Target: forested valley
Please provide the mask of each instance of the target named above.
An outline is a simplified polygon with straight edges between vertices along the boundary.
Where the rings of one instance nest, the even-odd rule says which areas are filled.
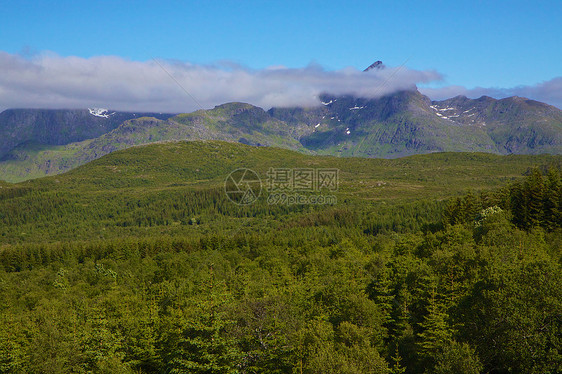
[[[116,152],[66,174],[13,185],[1,184],[0,194],[0,373],[499,373],[562,373],[562,185],[560,156],[497,156],[481,154],[435,154],[395,160],[365,160],[307,156],[285,151],[214,142],[192,142],[154,145]],[[270,205],[263,195],[252,205],[240,206],[229,201],[222,186],[226,174],[237,167],[249,167],[261,173],[273,165],[328,167],[341,169],[336,205]]]

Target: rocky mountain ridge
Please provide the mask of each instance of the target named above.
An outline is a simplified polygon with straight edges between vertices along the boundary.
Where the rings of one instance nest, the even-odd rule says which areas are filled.
[[[137,145],[166,141],[187,140],[223,140],[259,146],[271,146],[297,150],[305,153],[341,156],[394,158],[417,154],[448,151],[485,152],[500,154],[562,154],[562,111],[546,104],[524,98],[514,97],[497,100],[486,96],[476,99],[459,96],[441,101],[433,101],[415,89],[373,99],[348,96],[320,95],[321,104],[315,107],[272,108],[267,110],[245,103],[227,103],[211,109],[176,115],[153,113],[128,113],[105,110],[58,110],[12,109],[0,113],[0,180],[17,181],[65,171],[114,151]]]

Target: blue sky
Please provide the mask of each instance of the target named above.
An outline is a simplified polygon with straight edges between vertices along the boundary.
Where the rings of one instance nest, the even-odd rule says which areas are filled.
[[[77,56],[87,59],[102,56],[117,56],[126,61],[148,62],[154,57],[170,63],[174,61],[204,66],[229,61],[256,70],[277,66],[297,69],[316,64],[328,71],[338,71],[350,66],[360,70],[379,58],[388,66],[404,66],[415,71],[437,71],[441,77],[430,82],[416,82],[419,86],[438,88],[454,86],[467,92],[482,92],[536,85],[562,76],[562,1],[531,2],[527,1],[304,1],[240,1],[87,1],[20,1],[4,2],[0,16],[0,52],[31,61],[39,55],[52,54],[61,57]],[[550,103],[560,105],[555,97]]]

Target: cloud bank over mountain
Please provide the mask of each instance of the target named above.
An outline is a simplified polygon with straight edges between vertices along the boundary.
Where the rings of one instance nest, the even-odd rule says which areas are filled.
[[[0,51],[0,111],[9,108],[76,108],[99,107],[128,111],[187,112],[203,108],[207,109],[226,102],[238,101],[245,102],[265,108],[291,106],[313,106],[319,104],[318,94],[326,92],[336,95],[351,94],[364,97],[375,98],[422,84],[431,84],[442,80],[442,74],[431,70],[422,71],[399,67],[390,67],[364,72],[353,67],[331,72],[315,64],[300,68],[289,68],[280,66],[257,70],[229,62],[223,62],[212,65],[198,65],[185,62],[165,60],[133,61],[114,56],[80,57],[63,57],[48,51],[29,58]],[[449,97],[459,94],[470,96],[485,94],[496,97],[513,95],[526,96],[562,107],[562,77],[536,86],[518,87],[510,90],[478,88],[469,90],[459,85],[436,89],[426,88],[421,91],[434,99]]]
[[[315,64],[302,68],[272,67],[260,70],[255,70],[227,62],[214,65],[197,65],[183,62],[155,60],[139,62],[111,56],[85,58],[75,57],[63,57],[50,53],[44,53],[29,59],[0,51],[0,109],[19,107],[65,108],[106,107],[119,110],[178,112],[186,112],[234,101],[242,101],[266,108],[276,106],[319,105],[318,95],[327,91],[335,95],[352,94],[367,97],[378,97],[397,91],[411,88],[420,83],[426,83],[442,79],[436,71],[418,71],[405,68],[391,68],[367,73],[351,68],[330,72]]]

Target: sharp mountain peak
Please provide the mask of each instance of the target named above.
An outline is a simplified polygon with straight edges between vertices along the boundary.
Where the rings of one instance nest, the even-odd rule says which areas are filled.
[[[384,68],[385,67],[381,60],[377,60],[365,69],[362,71],[366,72],[372,70],[379,70]]]

